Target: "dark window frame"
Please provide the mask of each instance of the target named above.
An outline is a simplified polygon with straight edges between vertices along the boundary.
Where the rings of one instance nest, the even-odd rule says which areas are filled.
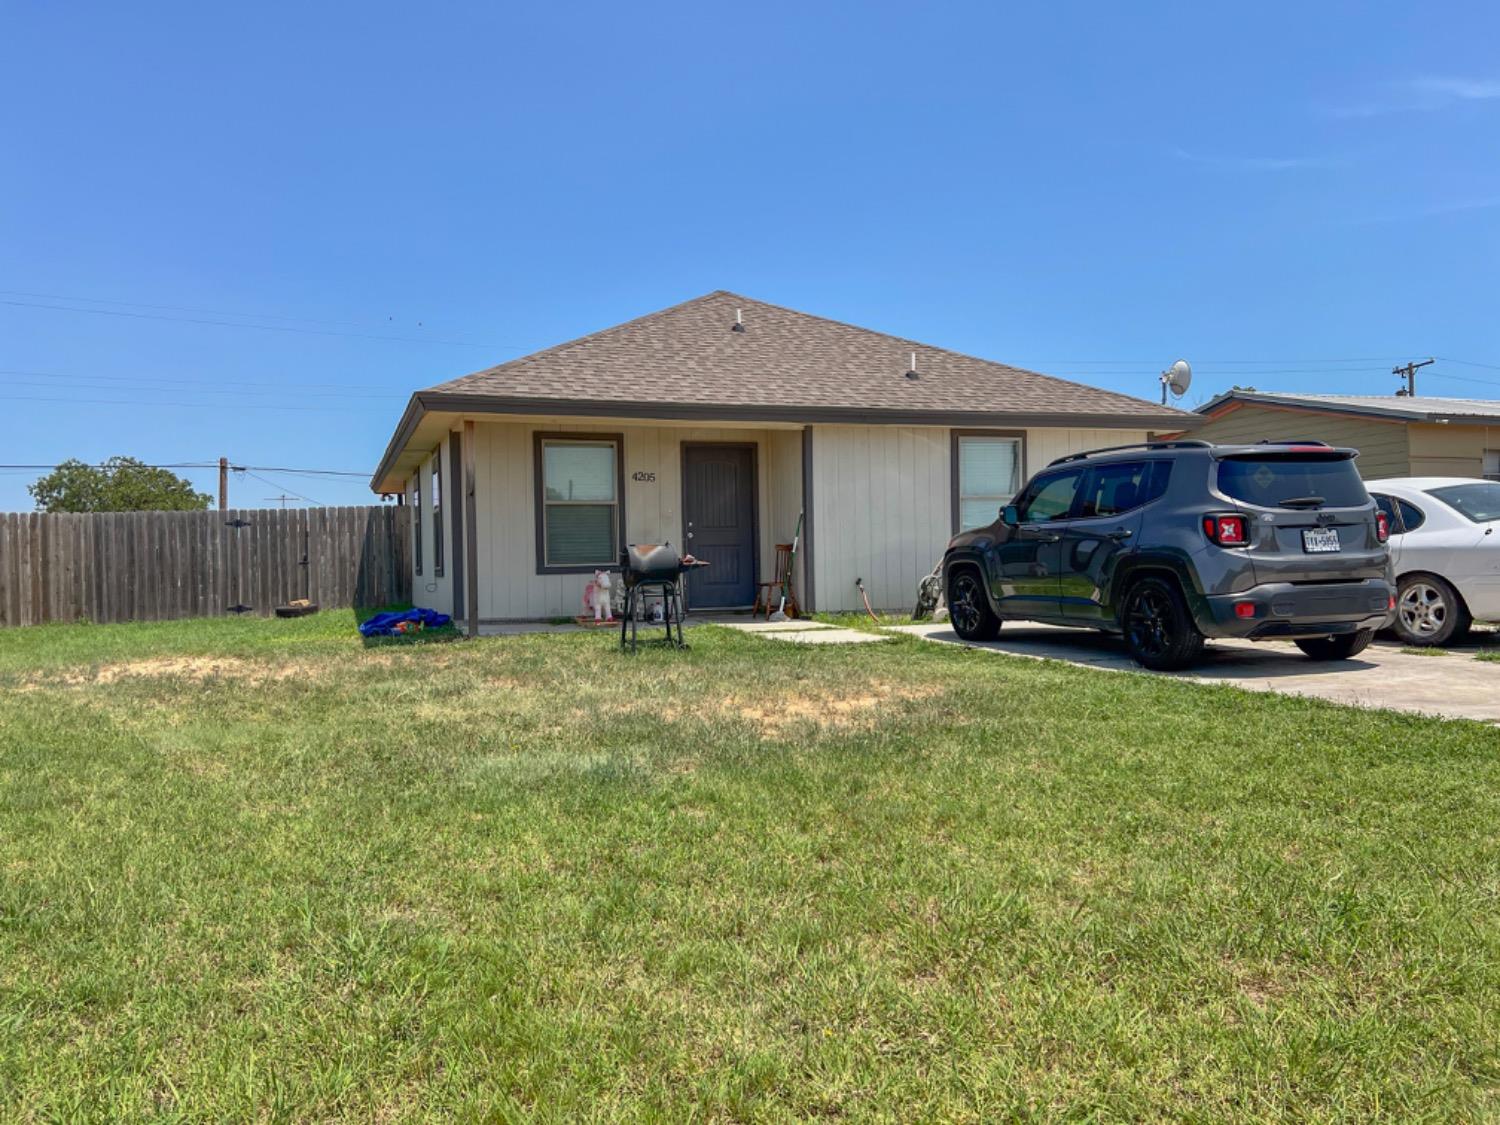
[[[442,455],[444,444],[440,442],[433,452],[431,464],[431,498],[433,573],[435,577],[443,577],[445,573],[445,554],[443,516],[443,490],[442,479],[443,460]]]
[[[590,574],[599,569],[619,568],[619,554],[625,549],[626,505],[624,433],[552,432],[535,431],[533,435],[533,485],[532,490],[535,528],[535,562],[537,575],[566,574]],[[546,532],[544,446],[549,442],[614,443],[616,457],[616,553],[610,560],[597,563],[549,565],[546,560]]]
[[[962,438],[990,438],[1016,441],[1018,446],[1017,489],[1008,502],[1012,502],[1027,489],[1027,432],[1023,430],[973,429],[951,429],[950,434],[950,518],[952,533],[956,535],[961,531],[962,488],[960,477],[960,447]]]

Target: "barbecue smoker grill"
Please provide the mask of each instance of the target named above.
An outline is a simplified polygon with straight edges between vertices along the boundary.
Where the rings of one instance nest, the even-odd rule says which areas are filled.
[[[653,594],[660,599],[667,643],[683,648],[682,623],[684,612],[682,593],[682,577],[687,571],[703,565],[689,556],[685,558],[669,543],[659,544],[631,545],[621,552],[622,578],[626,593],[626,602],[621,622],[620,648],[625,649],[628,630],[630,651],[635,651],[638,621],[645,611],[647,596]]]

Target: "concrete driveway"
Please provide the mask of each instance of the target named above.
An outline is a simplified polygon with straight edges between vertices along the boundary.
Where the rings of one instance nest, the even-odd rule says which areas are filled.
[[[1466,646],[1445,651],[1445,655],[1413,655],[1392,644],[1376,642],[1352,660],[1328,663],[1311,661],[1289,642],[1214,641],[1207,647],[1202,665],[1181,673],[1147,673],[1129,658],[1120,639],[1091,631],[1032,624],[1007,624],[998,640],[969,647],[1036,659],[1054,659],[1092,668],[1170,676],[1205,683],[1226,683],[1250,690],[1312,696],[1344,704],[1500,723],[1500,664],[1474,659],[1480,646],[1496,639],[1494,634],[1479,634]],[[938,643],[964,644],[946,622],[891,627],[891,631],[905,633]]]

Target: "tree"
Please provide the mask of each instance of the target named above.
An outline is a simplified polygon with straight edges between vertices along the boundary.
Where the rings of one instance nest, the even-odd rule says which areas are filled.
[[[133,458],[116,455],[100,466],[92,466],[75,459],[66,461],[27,487],[38,509],[45,512],[113,512],[163,510],[180,511],[206,509],[212,500],[211,494],[196,492],[191,483],[168,470],[149,466]]]

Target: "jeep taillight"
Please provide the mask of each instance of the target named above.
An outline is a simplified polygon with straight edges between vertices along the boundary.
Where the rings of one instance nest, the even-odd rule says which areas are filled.
[[[1202,524],[1205,535],[1215,544],[1225,547],[1237,547],[1246,546],[1248,542],[1248,532],[1246,518],[1240,515],[1208,514],[1203,517]]]
[[[1376,532],[1378,541],[1384,543],[1388,541],[1390,533],[1390,527],[1389,518],[1386,512],[1377,510],[1376,517]]]

